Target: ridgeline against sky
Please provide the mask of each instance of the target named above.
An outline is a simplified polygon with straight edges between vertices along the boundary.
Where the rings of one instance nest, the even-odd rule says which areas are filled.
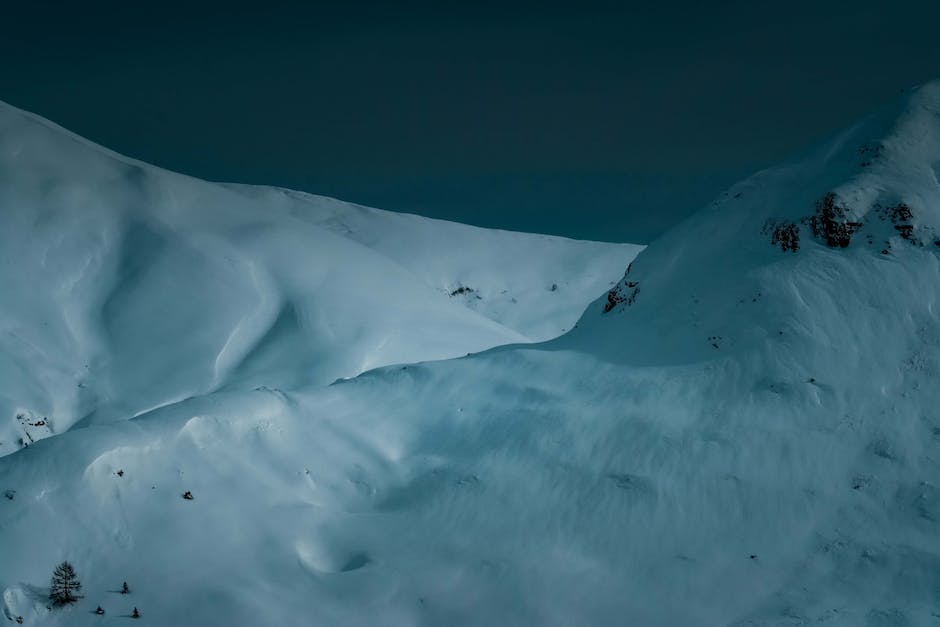
[[[562,3],[558,2],[469,3],[459,8],[428,2],[265,3],[248,11],[230,3],[195,8],[178,2],[145,7],[137,3],[103,2],[66,7],[39,2],[7,7],[0,28],[0,99],[33,111],[110,148],[158,165],[208,179],[285,186],[370,205],[482,225],[603,240],[649,241],[747,173],[776,162],[885,101],[885,95],[940,74],[940,51],[934,32],[940,6],[927,0],[898,0],[888,11],[877,1],[799,2]]]

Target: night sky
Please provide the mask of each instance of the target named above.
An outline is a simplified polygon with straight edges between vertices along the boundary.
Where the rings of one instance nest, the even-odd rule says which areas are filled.
[[[912,0],[835,2],[521,2],[261,2],[249,9],[232,2],[199,8],[180,3],[124,2],[34,3],[3,7],[0,26],[0,99],[41,115],[110,148],[151,163],[207,179],[285,186],[374,206],[489,226],[612,241],[647,242],[740,178],[801,151],[897,95],[900,90],[940,75],[940,2]]]

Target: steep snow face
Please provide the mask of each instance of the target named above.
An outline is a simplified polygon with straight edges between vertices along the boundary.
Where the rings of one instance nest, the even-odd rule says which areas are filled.
[[[71,431],[0,459],[0,476],[13,495],[0,503],[0,586],[6,615],[34,625],[117,624],[134,604],[151,624],[416,625],[934,625],[940,611],[940,416],[939,248],[931,239],[938,226],[940,142],[940,83],[911,93],[898,107],[864,122],[798,163],[757,174],[640,254],[620,284],[590,305],[575,330],[546,344],[502,346],[461,359],[384,367],[326,387],[309,384],[284,391],[229,388],[179,402],[126,421]],[[42,587],[56,563],[67,558],[77,567],[86,597],[69,609],[46,610]],[[108,594],[125,579],[133,597]],[[100,603],[109,612],[103,619],[88,612]]]
[[[212,184],[161,170],[111,153],[29,114],[0,105],[0,279],[4,287],[0,331],[0,456],[72,426],[126,419],[159,406],[222,389],[281,388],[322,384],[381,365],[453,357],[501,344],[546,339],[569,329],[591,299],[608,286],[641,247],[576,241],[463,227],[413,216],[392,217],[380,211],[281,190]],[[471,299],[450,293],[472,285]]]

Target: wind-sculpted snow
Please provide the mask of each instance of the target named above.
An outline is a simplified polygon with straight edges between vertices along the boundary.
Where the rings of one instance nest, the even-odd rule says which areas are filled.
[[[6,615],[41,625],[119,624],[134,604],[152,625],[292,625],[934,625],[940,617],[940,415],[940,318],[940,248],[928,240],[940,221],[940,187],[932,165],[940,162],[940,85],[929,84],[797,163],[757,174],[641,253],[613,292],[601,289],[573,332],[543,344],[501,346],[472,356],[430,363],[388,365],[324,387],[309,382],[287,389],[229,387],[160,407],[135,418],[71,431],[0,459],[0,478],[16,495],[0,503],[0,578]],[[87,596],[73,607],[46,611],[41,589],[55,564],[66,558],[76,566]],[[800,246],[782,248],[767,221],[794,224]],[[125,579],[132,584],[132,597],[109,593]],[[287,337],[301,324],[279,312]],[[280,367],[273,358],[256,362],[257,373]],[[109,610],[104,618],[88,613],[99,603]],[[851,231],[847,246],[831,235]]]
[[[31,115],[3,106],[0,110],[0,273],[4,288],[0,330],[0,455],[12,453],[40,437],[82,426],[126,419],[161,406],[224,389],[290,388],[325,384],[381,365],[455,357],[503,344],[548,339],[570,328],[596,293],[608,287],[641,247],[479,229],[411,216],[391,217],[384,212],[282,190],[211,184],[162,170],[111,153]],[[448,286],[471,280],[480,290],[472,302],[450,297]],[[21,415],[44,420],[47,428],[41,432],[16,420]]]

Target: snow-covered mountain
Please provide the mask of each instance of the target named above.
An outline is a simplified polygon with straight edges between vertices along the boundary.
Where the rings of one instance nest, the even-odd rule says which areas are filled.
[[[640,253],[614,288],[600,290],[575,329],[547,343],[505,345],[458,359],[381,367],[325,387],[311,379],[284,390],[226,385],[124,420],[72,430],[0,459],[0,476],[12,497],[0,502],[0,584],[6,616],[41,625],[121,624],[133,606],[156,625],[935,625],[940,618],[940,313],[940,83],[930,83],[791,164],[756,174]],[[84,583],[85,599],[67,608],[47,610],[42,594],[50,572],[63,558],[72,561]],[[413,245],[376,244],[368,232],[355,240],[394,259]],[[316,221],[336,231],[368,219],[367,212]],[[255,372],[280,372],[280,361],[272,359]],[[128,580],[131,596],[109,592]],[[103,617],[89,613],[99,603],[108,611]],[[425,268],[424,283],[441,277]]]
[[[371,209],[324,198],[276,189],[212,184],[135,162],[85,141],[46,121],[7,106],[0,106],[0,276],[4,290],[0,329],[0,456],[69,427],[129,418],[170,403],[224,389],[279,388],[324,384],[382,365],[459,356],[501,344],[549,339],[569,329],[596,294],[610,286],[641,247],[490,230]]]

